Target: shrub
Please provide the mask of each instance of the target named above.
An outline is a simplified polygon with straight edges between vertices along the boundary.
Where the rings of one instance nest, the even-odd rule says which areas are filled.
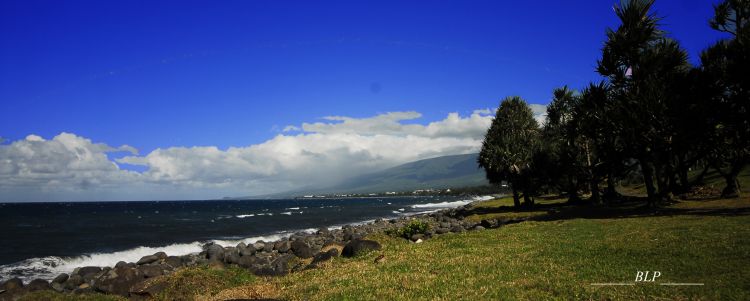
[[[415,234],[425,234],[428,229],[429,231],[429,225],[427,222],[419,220],[411,220],[408,224],[401,228],[397,229],[393,231],[389,231],[389,234],[396,236],[401,237],[408,239]]]

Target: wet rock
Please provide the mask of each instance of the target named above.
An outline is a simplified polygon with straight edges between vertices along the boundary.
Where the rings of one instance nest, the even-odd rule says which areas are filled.
[[[350,242],[345,246],[342,252],[342,256],[347,257],[352,257],[362,253],[367,252],[373,250],[377,250],[381,249],[381,245],[378,242],[370,240],[364,240],[358,239]]]

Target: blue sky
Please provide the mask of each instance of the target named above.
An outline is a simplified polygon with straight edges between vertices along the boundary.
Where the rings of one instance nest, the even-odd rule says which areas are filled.
[[[547,104],[553,88],[568,84],[575,89],[600,78],[593,70],[608,28],[618,25],[609,0],[568,2],[482,1],[325,1],[3,1],[0,6],[0,135],[7,145],[33,134],[48,141],[63,133],[112,147],[102,152],[121,169],[145,172],[155,167],[141,158],[158,149],[212,147],[220,151],[265,144],[277,138],[326,134],[307,130],[283,132],[285,127],[318,123],[339,124],[342,120],[325,116],[345,116],[355,122],[383,121],[393,126],[393,119],[375,117],[391,112],[419,112],[394,122],[396,126],[412,124],[421,125],[448,120],[450,113],[458,113],[460,120],[469,120],[475,110],[496,107],[503,96],[520,95],[530,103]],[[656,1],[656,12],[663,17],[663,27],[688,50],[694,64],[699,51],[723,36],[708,28],[712,1],[661,1]],[[389,164],[468,148],[448,149],[386,160]],[[140,159],[113,161],[129,154],[117,149],[124,144],[139,150]],[[220,193],[251,193],[257,190],[245,183],[243,187]],[[270,191],[295,186],[288,182]],[[103,197],[100,191],[89,197]],[[207,198],[220,192],[206,192]],[[119,198],[115,192],[104,196]],[[47,196],[58,193],[52,188]]]

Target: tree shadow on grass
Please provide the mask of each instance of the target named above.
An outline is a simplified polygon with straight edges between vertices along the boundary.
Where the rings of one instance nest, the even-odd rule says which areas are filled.
[[[750,204],[744,207],[730,208],[715,206],[692,208],[679,208],[670,205],[679,204],[679,201],[657,207],[649,207],[644,197],[623,196],[615,202],[607,204],[592,204],[588,203],[580,204],[561,203],[545,204],[537,204],[532,207],[524,207],[518,208],[511,206],[487,207],[474,207],[461,210],[457,213],[463,216],[480,215],[490,215],[497,219],[516,222],[519,218],[512,216],[521,213],[538,214],[520,219],[538,221],[551,221],[584,218],[583,219],[635,218],[644,217],[673,216],[741,216],[750,215]],[[711,198],[698,200],[709,202],[717,199]],[[508,218],[503,217],[502,214],[508,214]]]

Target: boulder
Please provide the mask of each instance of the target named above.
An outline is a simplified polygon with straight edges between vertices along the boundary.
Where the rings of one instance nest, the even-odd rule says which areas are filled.
[[[108,272],[100,278],[95,284],[95,290],[111,294],[115,294],[127,297],[132,286],[144,279],[144,277],[137,269],[129,267],[119,267],[121,268],[116,268]],[[142,266],[141,269],[148,266]]]
[[[463,232],[465,230],[462,226],[458,225],[455,225],[450,228],[450,232],[457,233]]]
[[[255,250],[257,252],[264,250],[265,246],[265,243],[261,240],[252,244],[252,246]]]
[[[158,259],[162,260],[167,258],[168,257],[166,253],[164,252],[158,252],[152,255],[156,256]]]
[[[240,256],[239,250],[232,248],[231,249],[227,248],[225,251],[224,261],[229,264],[235,264],[239,262]]]
[[[338,249],[334,248],[330,248],[327,252],[321,252],[315,255],[312,262],[311,263],[308,267],[309,268],[314,268],[318,266],[322,263],[330,260],[335,257],[339,255]]]
[[[169,256],[164,260],[164,264],[165,264],[175,269],[183,266],[183,262],[181,257],[175,256]]]
[[[8,280],[3,283],[2,288],[3,289],[7,291],[11,291],[18,290],[23,288],[23,284],[22,280],[16,277]]]
[[[324,227],[322,227],[318,229],[316,233],[318,234],[316,235],[326,235],[324,236],[330,235],[330,230]]]
[[[69,276],[69,275],[65,273],[62,273],[56,277],[52,280],[52,283],[63,283],[68,280]]]
[[[225,252],[224,248],[221,246],[216,244],[212,244],[208,246],[207,246],[205,250],[206,252],[206,258],[210,261],[222,261],[224,260]]]
[[[274,249],[278,251],[280,253],[285,253],[289,252],[290,248],[290,242],[287,240],[281,240],[274,243]]]
[[[138,267],[137,266],[137,271],[146,278],[151,278],[163,275],[164,273],[164,267],[161,265],[143,265]]]
[[[478,225],[474,227],[473,230],[485,230],[485,227],[481,226],[482,225]]]
[[[159,257],[155,255],[148,255],[143,257],[135,263],[137,264],[135,265],[143,265],[153,263],[159,260]]]
[[[270,243],[265,243],[264,246],[263,251],[266,252],[272,252],[274,248],[274,244],[269,242]]]
[[[439,227],[441,228],[437,228],[435,231],[436,234],[444,234],[449,232],[451,231],[447,228]]]
[[[415,241],[420,240],[424,238],[424,235],[419,233],[415,234],[414,234],[409,238],[413,241]]]
[[[63,287],[67,290],[73,290],[77,288],[82,284],[84,283],[83,277],[80,275],[76,273],[76,274],[71,275],[65,283]]]
[[[243,248],[238,247],[239,254],[242,256],[251,256],[255,254],[256,252],[255,248],[251,245]]]
[[[117,268],[127,267],[128,265],[128,263],[124,261],[120,261],[116,263],[114,267]]]
[[[298,240],[296,240],[291,243],[290,247],[292,251],[296,256],[304,259],[311,258],[314,256],[313,250],[306,244],[302,241]]]
[[[84,279],[89,278],[94,275],[102,271],[103,270],[99,267],[93,266],[85,266],[87,267],[82,267],[77,269],[77,274],[83,277]]]
[[[47,280],[39,279],[35,279],[25,286],[25,289],[30,292],[44,290],[50,290],[51,288],[50,284]]]
[[[134,295],[143,299],[149,300],[156,297],[160,293],[168,288],[168,283],[165,281],[157,281],[144,281],[136,284],[130,288],[130,295],[132,300]]]
[[[362,253],[367,252],[373,250],[377,250],[381,249],[381,245],[377,242],[372,240],[367,240],[357,239],[347,243],[342,252],[342,256],[347,257],[352,257]]]
[[[255,275],[266,276],[279,276],[288,274],[290,270],[289,263],[295,256],[291,254],[285,254],[275,259],[267,266],[263,266],[255,271]]]

